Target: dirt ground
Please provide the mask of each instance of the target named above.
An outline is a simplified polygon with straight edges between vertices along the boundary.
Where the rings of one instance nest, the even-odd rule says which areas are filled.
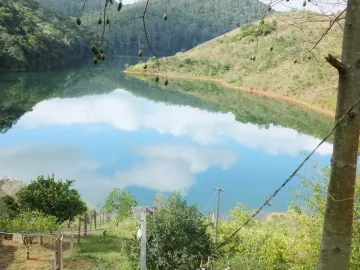
[[[26,251],[26,247],[21,244],[11,240],[0,239],[0,270],[11,270],[44,269],[49,270],[51,262],[54,257],[54,239],[43,237],[43,245],[40,245],[40,239],[38,238],[34,239],[33,243],[30,247],[30,258],[31,259],[27,260]],[[70,258],[69,244],[64,242],[64,269],[74,269],[91,270],[91,265],[87,261],[83,260],[74,260]]]

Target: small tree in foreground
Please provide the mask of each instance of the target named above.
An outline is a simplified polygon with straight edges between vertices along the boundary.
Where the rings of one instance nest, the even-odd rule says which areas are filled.
[[[149,249],[147,263],[149,269],[176,269],[180,270],[195,269],[199,266],[201,259],[205,260],[211,252],[211,240],[206,228],[203,217],[195,205],[188,205],[186,201],[181,199],[180,194],[174,192],[167,200],[165,205],[148,217],[148,232],[147,230]]]
[[[61,181],[55,181],[54,176],[45,179],[44,176],[39,176],[37,180],[33,181],[28,185],[20,189],[18,193],[18,202],[24,210],[34,211],[38,211],[48,215],[55,216],[57,223],[67,222],[69,226],[71,222],[73,222],[75,217],[85,212],[87,208],[85,203],[82,201],[78,191],[72,188],[74,181],[70,180]]]

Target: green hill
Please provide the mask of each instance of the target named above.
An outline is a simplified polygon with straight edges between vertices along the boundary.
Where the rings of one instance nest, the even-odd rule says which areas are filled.
[[[337,83],[337,71],[325,62],[324,56],[330,53],[339,57],[341,47],[342,31],[339,25],[335,25],[311,53],[309,51],[327,28],[332,17],[309,12],[291,12],[275,14],[265,19],[264,24],[256,23],[246,25],[198,46],[187,52],[178,54],[174,56],[161,59],[159,68],[154,58],[150,59],[147,64],[147,71],[197,76],[204,76],[221,79],[234,85],[248,87],[276,93],[295,98],[317,106],[332,110],[335,108]],[[128,69],[144,71],[143,64],[139,64]]]
[[[65,67],[71,63],[75,63],[84,58],[88,53],[89,36],[86,31],[77,27],[74,22],[57,15],[49,10],[40,7],[39,4],[32,0],[20,1],[22,0],[0,0],[0,70],[19,69],[44,69],[61,67]]]
[[[171,1],[151,0],[147,9],[146,22],[146,26],[150,43],[156,53],[160,55],[171,55],[182,50],[187,50],[195,46],[227,32],[241,25],[261,18],[264,12],[270,14],[265,5],[257,0],[246,0],[242,1],[234,0],[210,0],[206,1],[192,0],[176,0]],[[142,20],[138,17],[143,14],[144,8],[144,1],[139,1],[133,4],[126,5],[117,13],[116,3],[110,7],[107,16],[110,20],[110,26],[106,29],[106,33],[105,37],[113,49],[116,54],[137,56],[139,49],[143,49],[144,56],[148,55]],[[81,7],[81,0],[72,0],[70,5],[60,5],[58,0],[36,0],[45,7],[51,9],[59,14],[70,16],[77,16]],[[98,27],[99,12],[90,12],[100,10],[97,5],[100,1],[89,1],[86,2],[85,11],[82,17],[82,27],[90,27],[95,33]],[[162,20],[164,13],[167,13],[167,21]],[[105,0],[100,2],[104,8]]]

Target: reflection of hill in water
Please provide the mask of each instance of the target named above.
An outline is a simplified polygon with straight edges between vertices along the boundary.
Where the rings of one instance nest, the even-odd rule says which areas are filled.
[[[238,121],[266,126],[272,124],[295,129],[302,133],[321,136],[326,133],[333,122],[329,117],[316,114],[293,104],[224,88],[213,83],[184,80],[171,80],[166,90],[161,89],[162,85],[151,81],[146,81],[127,76],[122,71],[125,63],[133,63],[135,58],[120,58],[113,61],[105,62],[98,66],[91,65],[80,69],[57,71],[52,71],[2,74],[0,84],[0,114],[0,130],[5,133],[22,115],[29,111],[38,103],[46,99],[58,97],[63,98],[80,97],[86,95],[92,95],[108,93],[117,88],[126,90],[137,96],[142,97],[158,102],[163,102],[168,104],[185,105],[213,112],[230,111],[234,113]]]
[[[334,121],[331,117],[317,113],[299,105],[258,95],[226,88],[212,82],[208,82],[192,80],[171,79],[167,88],[174,89],[180,92],[192,95],[206,101],[217,105],[220,110],[227,111],[231,111],[236,117],[237,121],[245,123],[252,123],[266,127],[271,124],[278,125],[296,130],[302,133],[312,135],[316,137],[322,137],[329,131]],[[161,84],[157,84],[152,77],[138,76],[137,77],[148,82],[150,86],[156,85],[166,88]]]

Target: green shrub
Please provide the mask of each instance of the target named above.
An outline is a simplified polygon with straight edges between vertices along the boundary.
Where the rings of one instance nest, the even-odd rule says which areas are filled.
[[[164,203],[164,205],[148,217],[148,227],[147,234],[148,240],[147,265],[149,269],[176,269],[180,270],[197,269],[201,260],[206,260],[207,256],[211,254],[211,240],[206,227],[203,221],[203,217],[195,205],[188,205],[186,201],[181,199],[180,193],[173,193]],[[129,256],[133,257],[134,261],[138,261],[138,251],[139,242],[134,238],[128,242],[127,249]]]

